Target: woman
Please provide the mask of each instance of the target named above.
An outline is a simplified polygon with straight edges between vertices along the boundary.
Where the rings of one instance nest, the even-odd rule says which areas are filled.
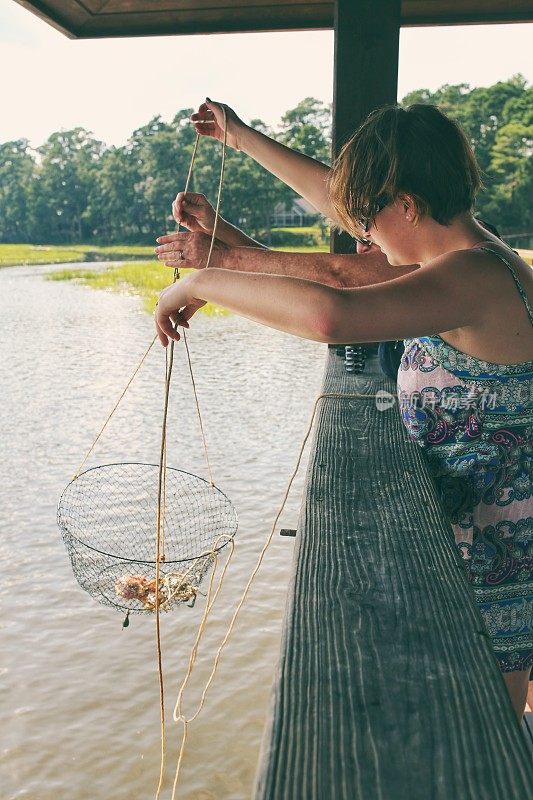
[[[411,435],[424,449],[451,524],[518,719],[523,715],[533,655],[533,276],[531,268],[471,216],[480,180],[479,171],[465,134],[435,107],[417,104],[405,110],[393,106],[373,112],[343,148],[331,172],[316,190],[317,206],[349,232],[373,242],[393,265],[420,264],[420,268],[384,283],[344,289],[286,276],[238,272],[217,268],[198,271],[163,291],[154,317],[161,344],[180,337],[172,324],[188,326],[188,320],[208,300],[261,323],[307,338],[328,343],[406,339],[406,347],[398,377],[401,416]],[[210,122],[218,111],[210,107]],[[248,250],[250,260],[259,251]]]

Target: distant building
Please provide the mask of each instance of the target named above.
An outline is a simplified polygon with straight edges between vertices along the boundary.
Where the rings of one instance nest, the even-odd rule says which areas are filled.
[[[278,203],[274,209],[274,213],[271,218],[271,227],[301,227],[313,225],[320,216],[319,212],[304,198],[296,198],[289,207],[283,203]]]

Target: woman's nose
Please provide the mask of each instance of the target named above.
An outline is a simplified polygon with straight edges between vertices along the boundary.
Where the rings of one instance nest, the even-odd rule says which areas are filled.
[[[372,244],[366,244],[360,241],[356,241],[356,250],[357,254],[362,254],[366,253],[370,251],[372,247]]]

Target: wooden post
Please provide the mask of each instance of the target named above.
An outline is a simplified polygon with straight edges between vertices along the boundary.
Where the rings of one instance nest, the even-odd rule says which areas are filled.
[[[396,102],[397,94],[399,39],[401,0],[382,0],[378,3],[373,0],[335,0],[335,22],[333,126],[332,156],[337,155],[343,143],[373,109]],[[353,252],[353,240],[347,234],[336,232],[331,236],[331,252],[338,253]]]

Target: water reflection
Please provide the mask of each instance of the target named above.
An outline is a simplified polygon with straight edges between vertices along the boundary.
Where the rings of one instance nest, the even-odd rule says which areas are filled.
[[[0,776],[3,798],[42,800],[115,800],[151,798],[154,793],[159,761],[159,714],[153,619],[136,617],[125,631],[119,614],[97,604],[76,585],[55,521],[57,501],[152,337],[152,322],[134,298],[44,280],[42,275],[51,268],[8,268],[0,271],[0,350],[2,379],[0,480],[3,512],[0,524],[0,608],[2,691],[0,734],[3,755]],[[325,348],[270,331],[236,317],[212,318],[196,317],[189,339],[215,480],[236,506],[240,522],[234,561],[199,655],[194,687],[202,687],[210,671],[211,659],[268,531],[294,463],[322,375]],[[276,657],[293,541],[276,537],[221,664],[202,716],[192,727],[182,775],[180,798],[235,800],[249,798]],[[161,348],[154,348],[88,465],[127,460],[157,462],[163,395],[164,357]],[[177,349],[170,410],[169,464],[205,477],[206,470],[184,349]],[[200,601],[193,610],[183,607],[163,617],[163,642],[169,718],[202,609]],[[301,474],[279,527],[295,527],[303,479]],[[169,729],[169,781],[179,745],[178,726]],[[192,687],[184,710],[195,708],[199,695]]]

